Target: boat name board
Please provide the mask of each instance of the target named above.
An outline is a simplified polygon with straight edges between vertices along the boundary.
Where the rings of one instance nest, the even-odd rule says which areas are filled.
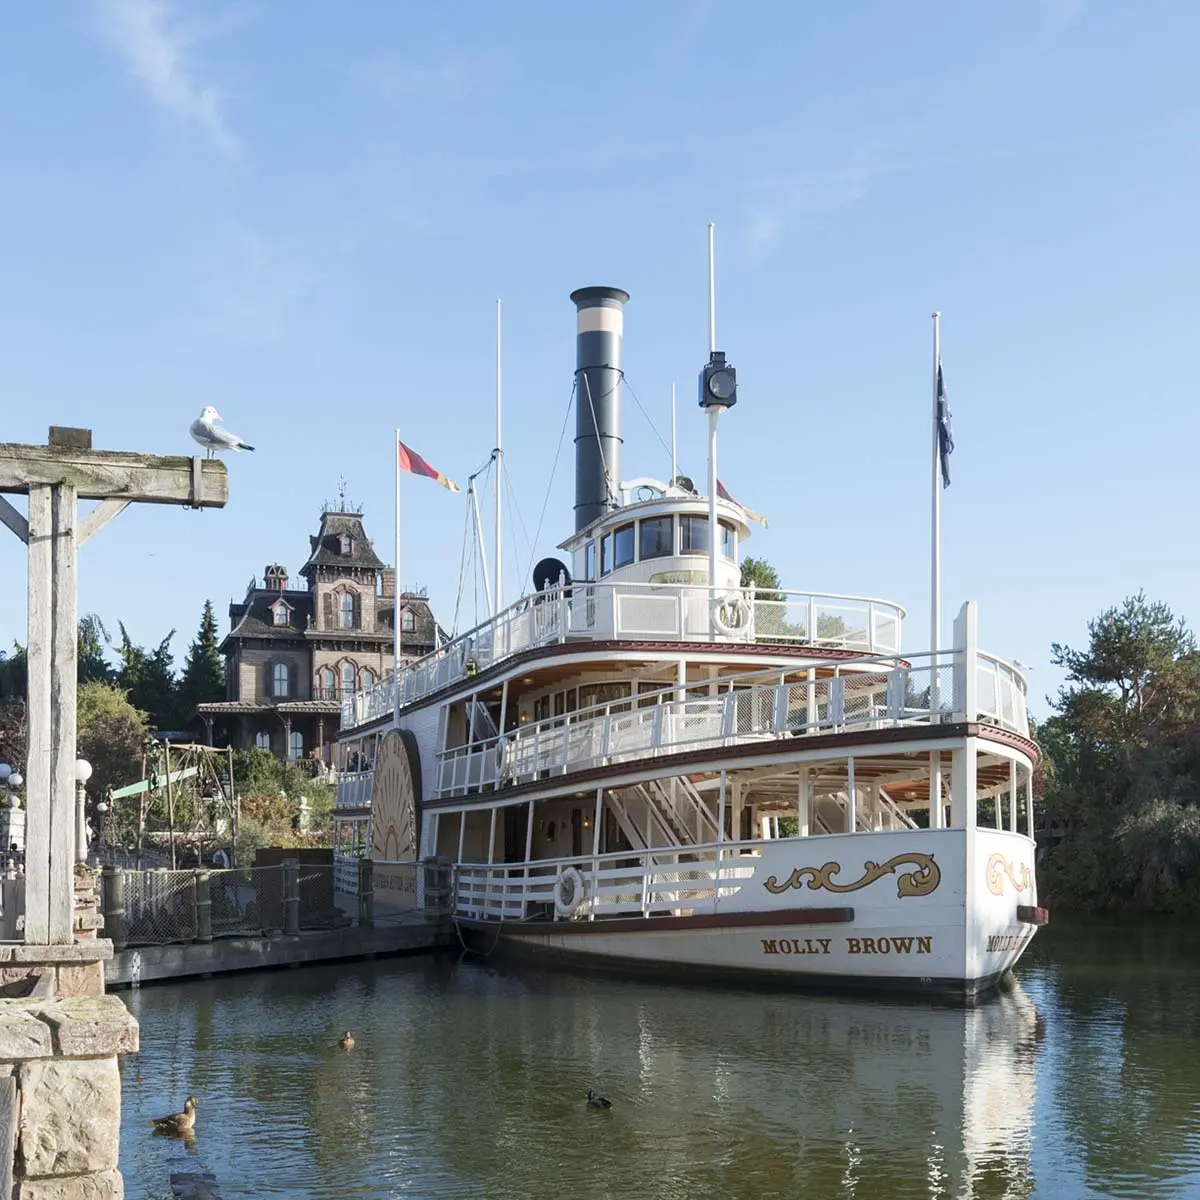
[[[846,937],[846,954],[933,954],[933,940],[931,935],[915,935],[911,936],[869,937]],[[764,955],[779,955],[831,954],[832,938],[800,938],[760,939]]]

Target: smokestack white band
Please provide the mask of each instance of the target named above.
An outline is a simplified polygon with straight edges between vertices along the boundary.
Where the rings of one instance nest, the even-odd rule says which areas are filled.
[[[577,313],[577,334],[597,332],[610,333],[619,336],[623,336],[623,309],[604,306],[580,308]]]

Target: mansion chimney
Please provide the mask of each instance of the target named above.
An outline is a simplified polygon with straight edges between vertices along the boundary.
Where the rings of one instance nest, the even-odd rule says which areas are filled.
[[[396,585],[394,568],[383,568],[380,573],[381,585],[381,590],[380,595],[385,598],[394,598]]]
[[[281,592],[287,590],[288,574],[284,566],[277,564],[270,564],[264,570],[264,589],[271,591],[277,591]]]
[[[598,286],[575,290],[570,297],[577,307],[575,394],[576,416],[576,476],[575,527],[577,532],[616,507],[620,476],[620,389],[622,381],[621,360],[624,305],[630,298],[627,292],[617,288]]]

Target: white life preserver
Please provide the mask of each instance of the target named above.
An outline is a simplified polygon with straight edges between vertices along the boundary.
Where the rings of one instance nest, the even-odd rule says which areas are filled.
[[[734,636],[744,631],[749,623],[750,609],[741,591],[735,591],[715,600],[712,607],[712,620],[718,631],[729,636]]]
[[[582,874],[574,867],[567,867],[557,877],[554,887],[554,903],[557,916],[565,918],[571,916],[585,900],[585,884]]]

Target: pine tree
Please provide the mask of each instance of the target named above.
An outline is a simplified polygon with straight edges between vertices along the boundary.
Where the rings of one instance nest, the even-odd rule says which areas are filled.
[[[154,728],[161,730],[177,729],[178,699],[173,660],[169,647],[174,630],[150,653],[132,641],[123,623],[119,623],[121,642],[118,651],[121,663],[117,673],[117,685],[125,691],[131,704],[148,715]]]
[[[111,643],[108,633],[103,623],[96,614],[87,614],[79,620],[77,673],[79,685],[91,681],[110,683],[114,673],[105,658],[105,646]]]
[[[200,703],[224,700],[226,686],[224,662],[219,650],[217,623],[211,601],[206,601],[197,635],[189,648],[179,686],[179,717],[185,724],[191,721]]]

